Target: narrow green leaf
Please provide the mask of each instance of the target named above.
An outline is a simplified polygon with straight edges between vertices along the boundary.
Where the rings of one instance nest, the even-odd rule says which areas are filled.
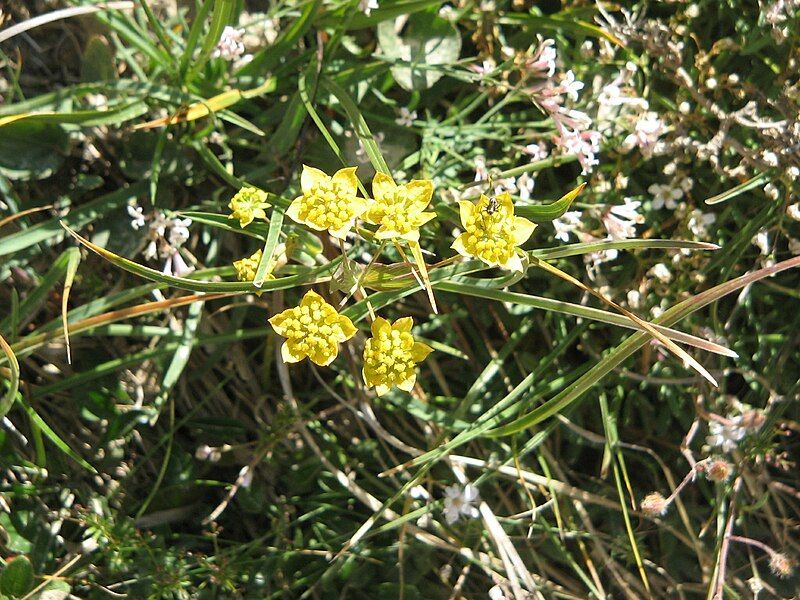
[[[20,372],[19,364],[16,357],[15,353],[2,335],[0,335],[0,347],[5,355],[9,365],[10,376],[8,380],[8,389],[0,401],[0,418],[4,416],[9,411],[16,399],[19,390]]]
[[[572,203],[584,188],[586,184],[582,183],[561,198],[549,204],[539,205],[527,205],[517,204],[515,207],[515,213],[520,216],[530,219],[537,223],[549,222],[562,216],[568,210]]]
[[[760,186],[766,183],[771,179],[771,175],[768,173],[762,173],[726,191],[705,200],[705,203],[711,205],[718,204],[734,198],[745,192]]]
[[[260,261],[257,268],[253,283],[255,287],[261,288],[265,280],[271,273],[275,264],[274,255],[276,246],[277,246],[284,218],[284,212],[281,207],[275,206],[272,211],[269,225],[269,229],[267,237]]]
[[[33,422],[55,446],[79,464],[85,469],[93,473],[97,473],[96,469],[81,457],[60,438],[55,432],[22,397],[21,403],[29,416]]]

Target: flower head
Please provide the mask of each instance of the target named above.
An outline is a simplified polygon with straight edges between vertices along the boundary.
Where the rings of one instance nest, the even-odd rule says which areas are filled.
[[[782,578],[789,577],[792,573],[794,566],[792,560],[784,554],[775,551],[770,557],[769,566],[771,571],[777,576]]]
[[[256,272],[262,256],[262,251],[260,248],[252,255],[234,262],[233,265],[236,271],[238,280],[243,282],[252,281],[255,279]],[[275,279],[274,275],[269,274],[267,279]]]
[[[514,207],[509,193],[502,193],[492,200],[482,194],[477,204],[467,201],[459,201],[461,222],[465,230],[452,244],[452,248],[465,257],[476,257],[491,266],[495,266],[514,271],[521,271],[523,267],[517,247],[529,239],[537,225],[527,219],[514,215]]]
[[[392,323],[378,316],[372,324],[371,329],[373,337],[366,342],[363,358],[363,377],[367,387],[374,387],[378,396],[383,395],[395,386],[405,391],[410,391],[414,386],[416,379],[415,365],[425,360],[432,348],[423,343],[415,341],[411,332],[413,321],[411,317],[403,317]]]
[[[745,428],[740,425],[740,418],[732,418],[727,425],[714,420],[709,423],[709,431],[710,435],[706,437],[706,443],[712,447],[718,447],[725,453],[733,451],[738,447],[738,443],[744,438],[747,432]]]
[[[477,489],[473,484],[468,484],[462,488],[458,485],[449,486],[445,488],[444,510],[445,518],[448,524],[454,524],[462,515],[476,519],[479,515],[479,510],[473,505],[479,501],[479,494]]]
[[[707,475],[710,480],[720,483],[726,481],[729,477],[732,471],[732,465],[722,458],[717,458],[708,463],[705,469]]]
[[[641,501],[640,506],[642,512],[649,516],[662,516],[666,513],[668,506],[667,500],[665,499],[663,495],[657,492],[653,492],[649,494]]]
[[[223,31],[217,44],[212,53],[213,58],[222,58],[228,61],[232,61],[241,57],[245,51],[245,47],[243,41],[245,30],[229,26],[226,26]]]
[[[278,334],[287,338],[281,349],[283,361],[289,363],[299,362],[307,356],[318,366],[327,366],[338,356],[338,344],[352,338],[357,330],[349,318],[343,315],[339,315],[335,308],[329,304],[318,294],[310,290],[304,296],[299,306],[285,310],[269,319],[269,323]]]
[[[265,191],[252,187],[243,187],[230,201],[228,207],[233,213],[228,217],[238,219],[242,228],[244,228],[256,219],[266,219],[265,209],[272,206],[266,202],[268,196]]]
[[[334,237],[344,239],[354,224],[356,219],[364,213],[367,207],[367,201],[357,196],[358,181],[355,175],[356,167],[340,169],[331,177],[318,169],[304,165],[301,180],[302,195],[296,198],[285,213],[296,222],[304,224],[317,231],[327,230]]]
[[[419,241],[419,227],[435,217],[435,212],[423,212],[430,202],[433,191],[433,183],[429,180],[414,180],[407,184],[397,185],[389,175],[382,173],[377,173],[373,180],[373,193],[374,199],[364,216],[364,220],[370,223],[380,225],[375,238],[382,239],[402,238],[413,241]]]

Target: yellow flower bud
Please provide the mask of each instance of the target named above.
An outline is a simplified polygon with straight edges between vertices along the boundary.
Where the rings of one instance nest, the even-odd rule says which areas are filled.
[[[242,228],[244,228],[256,219],[266,219],[265,209],[272,206],[266,202],[268,196],[265,191],[252,187],[243,187],[231,200],[228,205],[233,214],[228,217],[238,219]]]

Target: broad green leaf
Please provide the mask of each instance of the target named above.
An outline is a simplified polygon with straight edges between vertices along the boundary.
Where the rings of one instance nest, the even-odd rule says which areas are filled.
[[[21,598],[30,590],[33,584],[33,568],[29,559],[23,555],[19,555],[7,562],[5,567],[0,575],[0,591],[5,594],[14,598]]]
[[[95,35],[89,39],[84,50],[81,62],[81,80],[86,82],[115,80],[118,76],[113,53],[104,38]]]
[[[458,60],[461,48],[461,36],[453,24],[441,17],[433,10],[413,14],[408,18],[403,35],[398,35],[395,30],[395,23],[391,20],[383,21],[378,25],[377,32],[381,52],[388,58],[401,63],[392,66],[392,74],[399,85],[408,91],[429,89],[444,75],[439,68],[451,65]]]
[[[0,174],[13,180],[43,179],[49,177],[61,167],[69,150],[69,136],[62,127],[47,122],[23,121],[7,123],[0,128]]]

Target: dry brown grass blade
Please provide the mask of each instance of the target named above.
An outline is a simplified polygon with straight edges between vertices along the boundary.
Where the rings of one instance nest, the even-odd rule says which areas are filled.
[[[617,310],[651,335],[677,356],[694,369],[714,386],[718,388],[718,383],[700,363],[649,323],[583,283],[566,273],[544,261],[538,260],[531,263],[576,286],[597,298],[607,305]]]

